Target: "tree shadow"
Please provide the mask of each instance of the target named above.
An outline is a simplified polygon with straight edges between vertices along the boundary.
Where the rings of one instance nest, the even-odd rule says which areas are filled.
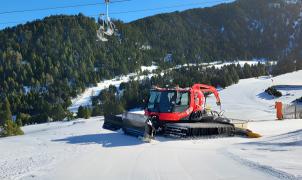
[[[142,141],[135,137],[129,136],[127,136],[123,134],[115,132],[111,132],[113,133],[93,134],[74,136],[72,136],[61,139],[56,139],[51,141],[58,142],[64,142],[70,144],[78,144],[82,145],[95,144],[99,144],[103,146],[104,147],[109,147],[107,148],[126,146],[132,146],[139,145],[143,143]]]
[[[265,92],[262,92],[258,94],[257,97],[265,100],[271,100],[276,99],[274,96],[270,95]]]

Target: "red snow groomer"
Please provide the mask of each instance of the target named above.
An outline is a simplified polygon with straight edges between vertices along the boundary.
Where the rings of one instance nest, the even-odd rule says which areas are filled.
[[[214,94],[217,105],[221,105],[219,94],[216,88],[208,85],[200,84],[195,84],[190,88],[181,88],[177,87],[173,88],[160,88],[156,87],[150,90],[150,96],[145,112],[146,117],[150,119],[157,133],[167,136],[184,138],[189,137],[208,136],[212,135],[227,136],[233,135],[235,131],[234,125],[230,123],[229,119],[223,117],[216,111],[212,111],[206,108],[206,96],[210,94]],[[123,118],[122,127],[123,130],[126,134],[139,135],[143,134],[145,120],[140,121],[129,118]]]

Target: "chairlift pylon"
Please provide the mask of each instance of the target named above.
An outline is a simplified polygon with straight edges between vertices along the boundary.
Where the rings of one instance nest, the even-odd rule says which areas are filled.
[[[109,40],[104,36],[112,36],[114,34],[115,30],[115,26],[113,22],[111,20],[109,16],[109,6],[110,0],[105,0],[106,8],[106,17],[104,14],[100,14],[98,21],[99,21],[100,26],[98,30],[97,29],[97,34],[98,40],[105,42]]]

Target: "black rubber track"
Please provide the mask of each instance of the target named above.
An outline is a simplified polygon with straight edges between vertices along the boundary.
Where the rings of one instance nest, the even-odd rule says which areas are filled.
[[[205,136],[233,136],[235,131],[235,127],[231,124],[226,123],[206,122],[201,122],[197,123],[169,123],[165,124],[164,129],[164,136],[176,138],[191,138]]]

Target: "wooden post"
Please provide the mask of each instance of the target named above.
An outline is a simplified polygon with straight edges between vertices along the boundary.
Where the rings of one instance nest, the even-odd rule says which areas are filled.
[[[295,115],[294,119],[297,119],[297,105],[295,105]]]
[[[282,120],[283,118],[282,103],[283,102],[275,102],[276,114],[278,120]]]

